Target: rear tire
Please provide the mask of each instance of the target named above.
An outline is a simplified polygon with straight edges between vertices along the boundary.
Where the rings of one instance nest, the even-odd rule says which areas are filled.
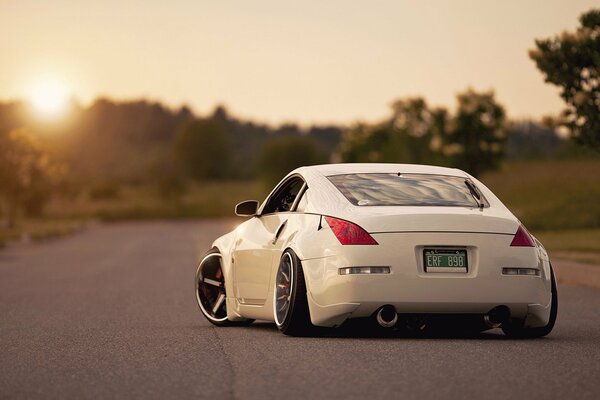
[[[503,324],[501,328],[507,336],[517,338],[537,338],[546,336],[552,331],[557,317],[558,307],[558,298],[556,281],[552,267],[550,265],[551,277],[551,293],[552,297],[551,304],[550,316],[548,324],[544,326],[530,328],[524,327],[524,320],[511,320],[509,323]]]
[[[274,319],[279,330],[286,335],[295,336],[305,336],[311,333],[314,327],[311,322],[307,298],[306,286],[303,271],[300,260],[292,250],[288,249],[283,253],[277,273],[275,281],[275,287],[273,293],[273,303]]]
[[[228,320],[227,311],[225,285],[225,277],[222,268],[222,256],[216,247],[207,252],[197,266],[195,278],[195,285],[196,299],[202,313],[208,321],[217,326],[242,326],[251,324],[253,320],[232,321]]]

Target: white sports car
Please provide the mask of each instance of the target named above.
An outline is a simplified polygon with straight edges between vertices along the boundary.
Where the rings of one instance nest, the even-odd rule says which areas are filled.
[[[287,175],[273,190],[262,205],[253,200],[236,204],[236,215],[251,217],[229,233],[215,240],[213,247],[199,263],[195,277],[197,301],[204,316],[215,325],[248,324],[256,319],[273,321],[284,334],[304,335],[314,326],[337,327],[349,319],[372,318],[380,327],[422,330],[441,321],[467,325],[482,330],[500,327],[509,336],[538,337],[547,335],[553,328],[557,313],[557,293],[555,279],[546,250],[486,186],[464,171],[441,167],[401,164],[332,164],[298,168]]]

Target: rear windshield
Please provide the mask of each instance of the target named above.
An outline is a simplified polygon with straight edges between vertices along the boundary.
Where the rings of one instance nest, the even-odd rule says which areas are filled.
[[[480,203],[476,199],[476,195],[480,197],[486,207],[487,203],[478,190],[474,187],[475,194],[471,192],[465,178],[444,175],[412,174],[367,173],[365,174],[348,174],[331,176],[327,177],[353,205],[362,206],[451,206],[478,207]]]

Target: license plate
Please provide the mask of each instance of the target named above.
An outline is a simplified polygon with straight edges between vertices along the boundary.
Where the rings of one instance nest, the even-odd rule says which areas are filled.
[[[468,272],[467,257],[467,251],[464,249],[448,249],[440,248],[436,249],[430,248],[423,249],[424,264],[425,272]]]

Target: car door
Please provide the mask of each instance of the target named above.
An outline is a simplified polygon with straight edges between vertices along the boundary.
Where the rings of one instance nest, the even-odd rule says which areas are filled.
[[[244,230],[239,235],[232,253],[233,277],[235,284],[235,296],[241,304],[256,305],[264,304],[268,295],[273,262],[278,261],[278,257],[281,253],[281,236],[285,231],[296,198],[305,185],[301,177],[293,176],[278,186],[267,200],[259,215],[252,218],[245,226]]]

